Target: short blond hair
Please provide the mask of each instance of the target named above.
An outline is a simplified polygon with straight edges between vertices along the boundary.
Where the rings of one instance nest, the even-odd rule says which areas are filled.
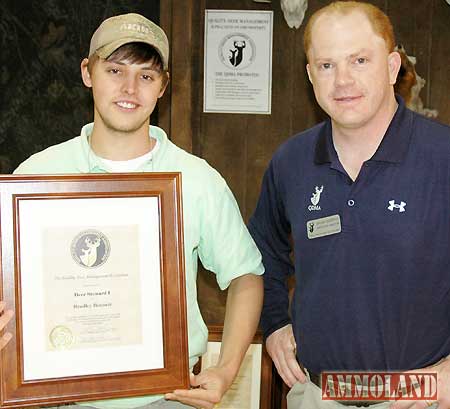
[[[305,53],[307,57],[311,45],[312,29],[314,24],[319,17],[325,14],[330,14],[347,15],[355,11],[360,12],[367,17],[372,27],[373,31],[385,41],[388,51],[390,52],[394,51],[395,45],[395,38],[392,24],[388,16],[381,10],[377,7],[369,3],[354,1],[335,1],[315,12],[310,18],[305,28],[303,40]]]

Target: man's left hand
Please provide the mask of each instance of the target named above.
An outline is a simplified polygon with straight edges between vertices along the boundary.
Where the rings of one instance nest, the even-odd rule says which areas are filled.
[[[436,372],[438,380],[437,383],[437,392],[438,400],[432,403],[438,403],[438,409],[450,409],[450,358],[442,360],[436,364],[419,370],[411,371],[416,373],[427,372]],[[390,409],[424,409],[429,407],[432,401],[418,400],[416,401],[397,401],[390,406]]]
[[[176,400],[180,402],[194,407],[200,409],[213,409],[215,404],[219,403],[225,393],[230,386],[232,382],[226,374],[224,369],[212,366],[206,369],[197,375],[190,374],[190,382],[193,389],[185,390],[176,390],[172,393],[168,393],[165,395],[165,399],[172,400]]]

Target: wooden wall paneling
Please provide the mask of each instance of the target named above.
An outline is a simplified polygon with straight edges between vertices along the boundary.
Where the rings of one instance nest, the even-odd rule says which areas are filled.
[[[171,139],[171,127],[170,129],[171,121],[171,88],[174,80],[172,77],[162,98],[158,102],[158,126],[165,130]],[[166,0],[161,2],[160,3],[160,25],[168,36],[169,44],[169,72],[171,71],[173,55],[172,42],[172,18],[173,20],[172,11],[172,0]]]
[[[430,107],[439,111],[438,120],[449,125],[450,125],[450,63],[450,6],[443,0],[433,0],[433,13],[432,36],[430,48],[430,94],[428,102]]]
[[[388,14],[393,24],[397,42],[403,44],[407,49],[411,54],[413,51],[414,37],[416,14],[414,10],[419,7],[414,7],[408,8],[408,13],[406,13],[405,6],[403,2],[396,0],[389,0],[387,10],[383,10]],[[429,3],[430,0],[424,0],[423,3]],[[408,50],[409,46],[410,50]]]
[[[201,133],[203,105],[203,66],[204,62],[203,58],[204,36],[204,20],[205,0],[195,0],[196,6],[193,16],[193,36],[194,40],[191,45],[192,62],[193,68],[192,72],[193,90],[193,110],[194,116],[192,119],[191,123],[193,131],[193,153],[201,157]]]
[[[172,104],[171,121],[171,129],[172,135],[178,146],[192,153],[192,134],[191,119],[194,113],[193,108],[192,72],[193,68],[190,51],[193,43],[193,25],[194,1],[177,1],[173,8],[174,24],[172,25],[173,53],[173,59],[172,72],[175,79],[172,88],[172,100],[177,103]]]
[[[220,172],[227,182],[234,194],[238,203],[242,206],[245,201],[246,186],[245,185],[246,163],[246,135],[248,131],[249,123],[246,115],[240,114],[222,114],[210,113],[208,118],[202,121],[202,134],[201,132],[202,155],[210,164]]]
[[[233,192],[242,211],[245,207],[246,197],[246,179],[245,177],[247,170],[246,164],[247,160],[247,136],[252,124],[254,115],[236,114],[201,113],[201,129],[200,142],[201,156],[204,158],[222,174]],[[257,4],[251,1],[235,0],[205,0],[205,9],[220,9],[237,10],[260,9]],[[202,24],[204,25],[204,9]],[[203,51],[202,54],[202,63],[204,56]]]
[[[367,1],[374,5],[378,7],[386,13],[387,13],[388,9],[389,1],[391,0],[365,0]]]
[[[207,325],[223,325],[224,321],[227,295],[227,291],[220,291],[220,290],[215,279],[215,275],[200,266],[199,269],[197,281],[198,301],[199,307],[204,320]]]
[[[272,67],[272,102],[270,115],[248,115],[250,125],[246,137],[248,141],[247,148],[247,174],[245,175],[247,188],[247,199],[242,211],[246,221],[253,213],[260,191],[260,181],[268,163],[277,147],[292,134],[293,121],[296,114],[291,108],[295,99],[294,89],[296,68],[297,64],[295,50],[297,46],[294,30],[290,29],[285,22],[279,2],[273,2],[269,5],[259,4],[260,8],[274,11],[273,24]]]
[[[193,136],[191,123],[196,114],[193,108],[193,69],[191,49],[194,40],[193,15],[196,9],[194,0],[188,0],[175,3],[170,0],[161,3],[161,23],[166,30],[170,41],[171,61],[170,66],[171,80],[168,94],[160,101],[161,109],[160,124],[170,130],[170,139],[180,147],[192,153]]]

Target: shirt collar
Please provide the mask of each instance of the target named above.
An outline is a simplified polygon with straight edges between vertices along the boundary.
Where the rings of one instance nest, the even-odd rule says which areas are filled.
[[[398,107],[380,145],[370,161],[375,161],[395,163],[401,163],[405,157],[409,147],[413,126],[413,113],[407,109],[402,98],[396,94]],[[332,129],[331,120],[328,118],[320,129],[317,140],[315,150],[315,164],[331,163],[338,158],[332,140]]]
[[[89,143],[89,137],[92,133],[94,124],[90,123],[82,127],[80,137],[82,156],[78,165],[80,172],[85,173],[98,173],[109,172],[105,167],[104,162],[91,150]],[[157,151],[155,151],[151,158],[154,162],[152,168],[156,168],[156,167],[167,148],[168,138],[164,130],[151,124],[149,127],[149,134],[159,142],[159,147]],[[137,171],[147,171],[147,167],[148,163],[144,163]]]

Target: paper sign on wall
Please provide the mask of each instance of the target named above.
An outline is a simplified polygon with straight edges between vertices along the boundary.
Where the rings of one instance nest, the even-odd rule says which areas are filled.
[[[204,112],[229,113],[244,113],[271,114],[272,41],[273,33],[273,11],[223,10],[205,10],[205,17],[204,84]]]

